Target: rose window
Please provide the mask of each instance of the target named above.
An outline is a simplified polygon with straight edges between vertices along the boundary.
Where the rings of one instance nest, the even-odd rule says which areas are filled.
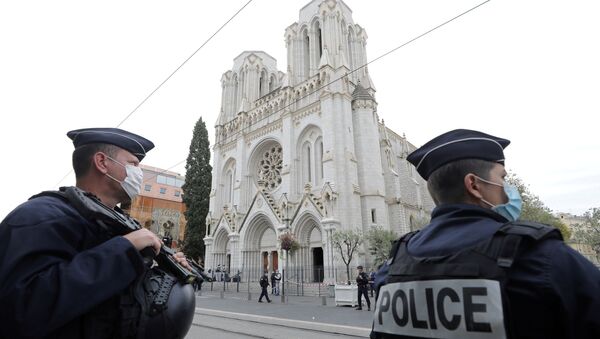
[[[282,165],[282,146],[272,146],[264,152],[262,158],[258,164],[258,179],[265,181],[265,186],[267,190],[272,191],[280,185],[282,181],[281,177]]]

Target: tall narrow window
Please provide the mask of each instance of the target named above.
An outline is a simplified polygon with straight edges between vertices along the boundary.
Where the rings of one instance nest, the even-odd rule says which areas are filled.
[[[371,209],[371,217],[372,223],[374,223],[375,225],[376,221],[376,209]]]
[[[232,105],[233,105],[231,114],[234,116],[237,114],[237,110],[239,109],[238,103],[239,89],[239,84],[237,76],[234,76],[233,83],[234,81],[234,86],[233,84],[234,89],[232,93],[231,99]]]
[[[316,185],[320,185],[322,183],[323,175],[323,143],[321,137],[320,137],[316,140],[315,145],[315,173],[315,181]]]
[[[311,150],[309,142],[305,142],[302,147],[301,159],[302,163],[301,162],[302,174],[302,186],[307,183],[309,183],[312,181],[311,166]]]
[[[307,156],[306,154],[307,162],[307,168],[308,178],[308,182],[312,182],[311,167],[311,151],[310,147],[307,147]]]
[[[230,181],[229,194],[229,202],[232,203],[233,203],[233,190],[234,176],[232,171],[230,171],[229,176],[230,174],[229,183]]]
[[[353,31],[349,30],[347,38],[348,41],[347,48],[348,57],[347,62],[348,60],[350,69],[354,69],[354,59],[352,50],[352,40],[353,40],[352,36],[352,32]]]
[[[308,79],[310,70],[310,40],[308,36],[306,31],[304,31],[304,46],[303,51],[304,51],[303,55],[304,63],[303,62],[304,70],[304,75],[303,73],[304,78],[301,80],[305,80]]]
[[[320,28],[318,30],[318,45],[319,55],[318,53],[319,61],[321,57],[323,52],[322,45],[322,32]]]

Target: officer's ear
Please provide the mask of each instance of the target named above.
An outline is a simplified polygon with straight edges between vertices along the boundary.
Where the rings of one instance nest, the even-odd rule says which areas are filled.
[[[478,176],[472,173],[468,173],[464,178],[464,185],[466,197],[467,202],[475,202],[477,205],[483,197],[482,193],[483,185],[482,181],[478,180]]]
[[[103,174],[105,174],[108,172],[107,163],[110,160],[106,154],[102,152],[96,152],[92,157],[91,162],[92,160],[92,166],[98,171]]]

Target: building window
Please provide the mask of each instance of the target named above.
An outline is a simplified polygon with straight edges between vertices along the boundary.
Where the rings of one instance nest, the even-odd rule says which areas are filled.
[[[166,188],[160,188],[160,194],[166,194]]]
[[[371,209],[371,215],[372,223],[376,223],[376,209]]]
[[[148,184],[146,184],[145,187],[145,191],[151,191],[152,186]]]
[[[174,194],[175,197],[179,197],[180,195],[180,191],[175,191]]]

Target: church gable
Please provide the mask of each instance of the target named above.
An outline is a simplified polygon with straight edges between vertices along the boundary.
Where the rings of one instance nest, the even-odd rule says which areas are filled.
[[[283,216],[280,210],[275,201],[269,193],[264,191],[258,191],[255,196],[241,224],[239,231],[245,226],[248,221],[253,219],[257,214],[262,214],[267,216],[273,225],[281,224],[283,220]]]
[[[310,188],[308,188],[300,201],[299,205],[292,218],[292,224],[296,220],[298,216],[302,215],[307,211],[312,214],[319,217],[319,219],[323,218],[325,214],[325,209],[320,197],[315,196],[313,193],[310,193]]]
[[[235,231],[236,228],[233,216],[228,212],[225,212],[220,218],[217,223],[217,227],[215,229],[213,233],[213,235],[219,233],[220,229],[224,229],[227,233],[228,234]]]

